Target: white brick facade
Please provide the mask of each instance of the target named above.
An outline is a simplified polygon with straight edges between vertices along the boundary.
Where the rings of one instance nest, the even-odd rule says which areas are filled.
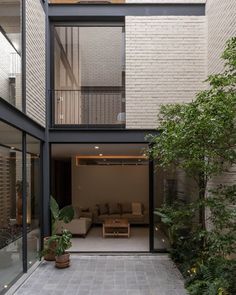
[[[226,41],[230,38],[236,35],[236,2],[233,0],[207,0],[206,10],[206,14],[208,19],[208,74],[220,73],[223,69],[224,61],[220,58],[224,50]],[[229,172],[223,174],[218,177],[214,178],[209,185],[210,188],[214,187],[220,183],[223,183],[227,185],[234,184],[236,183],[236,166],[233,166]]]
[[[220,58],[225,46],[226,41],[231,37],[236,35],[236,2],[233,0],[207,0],[206,9],[206,13],[208,20],[208,74],[221,72],[223,68],[223,62]]]
[[[137,16],[139,17],[128,16],[126,19],[126,124],[127,128],[152,129],[157,127],[157,114],[161,104],[188,102],[194,99],[195,93],[199,91],[203,86],[202,82],[206,77],[206,55],[207,51],[206,36],[207,30],[205,16]]]
[[[45,43],[45,15],[43,9],[39,0],[26,0],[26,109],[27,115],[36,121],[40,124],[44,126],[45,124],[45,69],[46,62]]]

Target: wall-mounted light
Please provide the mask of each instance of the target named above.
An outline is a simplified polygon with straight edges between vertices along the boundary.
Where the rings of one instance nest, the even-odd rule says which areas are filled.
[[[98,149],[99,149],[99,146],[96,146],[93,148]]]

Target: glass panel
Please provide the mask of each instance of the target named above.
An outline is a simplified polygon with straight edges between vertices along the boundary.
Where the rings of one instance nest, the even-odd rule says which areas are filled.
[[[0,121],[0,291],[8,288],[10,283],[22,272],[22,150],[22,133],[16,129]]]
[[[172,174],[172,176],[167,173],[166,173],[161,169],[157,167],[155,167],[154,174],[154,209],[159,208],[165,203],[167,199],[174,198],[175,196],[175,184],[176,186],[175,180]],[[164,251],[169,249],[169,245],[167,229],[165,226],[161,221],[160,217],[154,214],[154,248],[155,250]]]
[[[165,171],[156,166],[154,174],[154,208],[160,208],[164,204],[170,205],[177,200],[183,204],[191,202],[198,196],[197,186],[193,179],[187,176],[185,172],[179,168],[173,167]],[[161,221],[160,217],[154,214],[154,250],[168,250],[170,246],[169,243],[167,229],[165,225]]]
[[[56,27],[54,32],[55,36],[55,49],[54,54],[55,66],[54,89],[53,93],[55,112],[55,124],[72,125],[80,124],[85,125],[125,125],[125,76],[124,31],[122,27],[75,27]]]
[[[0,0],[0,97],[4,99],[21,110],[22,109],[21,76],[21,1],[19,0],[10,1]]]
[[[27,163],[26,167],[27,169],[27,223],[28,227],[27,236],[27,248],[28,268],[37,260],[37,254],[40,249],[40,227],[39,223],[40,217],[40,141],[32,137],[27,135],[26,139],[27,145]]]

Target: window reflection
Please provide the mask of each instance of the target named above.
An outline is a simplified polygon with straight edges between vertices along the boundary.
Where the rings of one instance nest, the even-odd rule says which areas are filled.
[[[37,254],[40,248],[40,235],[39,222],[40,214],[39,210],[40,206],[40,141],[32,137],[27,135],[26,139],[27,145],[27,163],[26,167],[27,175],[27,225],[28,229],[27,234],[27,246],[28,254],[27,252],[28,262],[28,268],[37,260]]]
[[[0,86],[0,97],[7,101],[18,108],[22,110],[21,77],[21,1],[19,0],[10,1],[0,0]]]
[[[0,122],[0,262],[0,291],[10,284],[12,280],[18,276],[22,271],[22,133],[16,129],[4,123]]]

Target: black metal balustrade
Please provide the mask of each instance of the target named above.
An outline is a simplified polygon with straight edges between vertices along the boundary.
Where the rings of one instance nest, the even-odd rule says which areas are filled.
[[[102,127],[106,126],[115,127],[124,127],[125,123],[125,105],[124,92],[121,87],[84,87],[80,90],[52,90],[53,112],[53,121],[54,125],[73,125],[77,126],[80,125],[84,127],[92,127],[93,125],[97,127],[101,126]]]

